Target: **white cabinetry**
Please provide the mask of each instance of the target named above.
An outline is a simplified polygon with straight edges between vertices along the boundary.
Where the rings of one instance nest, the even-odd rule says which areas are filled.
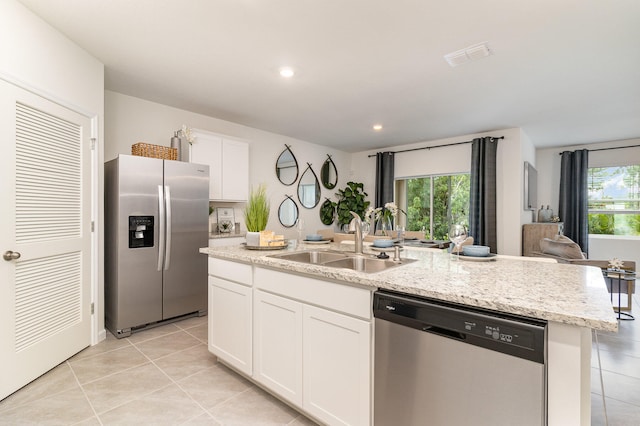
[[[347,425],[368,424],[370,405],[371,374],[369,361],[370,357],[371,323],[323,309],[305,305],[303,313],[303,333],[304,337],[303,354],[303,393],[304,397],[303,406],[309,413],[330,424],[342,424]]]
[[[280,395],[298,406],[302,406],[302,304],[292,300],[258,290],[254,292],[254,378]]]
[[[283,397],[302,407],[308,413],[329,424],[369,425],[370,421],[371,389],[371,291],[363,289],[256,267],[254,275],[254,321],[254,378]]]
[[[208,349],[219,358],[240,371],[250,376],[252,372],[252,273],[250,265],[242,264],[214,258],[209,258],[208,297]]]
[[[249,175],[249,144],[244,141],[235,140],[224,136],[198,130],[193,132],[197,140],[191,145],[191,162],[209,165],[210,169],[210,200],[231,201],[245,201],[248,197]]]

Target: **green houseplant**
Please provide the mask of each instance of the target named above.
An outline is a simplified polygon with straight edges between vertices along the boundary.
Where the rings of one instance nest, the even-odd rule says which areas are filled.
[[[259,232],[266,229],[270,211],[270,205],[267,197],[265,184],[260,184],[256,189],[252,188],[247,202],[244,211],[245,224],[247,228],[247,245],[251,245],[254,246],[259,245]]]
[[[363,183],[355,182],[348,182],[346,187],[343,189],[339,189],[336,195],[338,199],[336,212],[339,224],[344,225],[350,223],[353,217],[350,213],[350,210],[358,214],[362,218],[364,218],[364,214],[371,202],[365,200],[365,198],[368,194],[363,190],[364,186]]]

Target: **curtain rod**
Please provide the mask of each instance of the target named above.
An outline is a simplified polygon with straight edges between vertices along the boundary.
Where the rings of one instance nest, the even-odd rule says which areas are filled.
[[[402,153],[415,151],[422,150],[428,150],[434,148],[445,147],[466,144],[471,143],[474,141],[472,139],[471,141],[467,141],[448,144],[437,145],[433,146],[423,147],[410,149],[397,151],[392,151],[392,153]],[[494,140],[504,139],[504,135],[499,137],[489,137]],[[376,154],[372,154],[368,155],[369,158],[374,157],[376,157]]]
[[[618,149],[629,148],[640,147],[640,145],[627,145],[629,146],[611,147],[607,148],[591,149],[587,149],[587,151],[591,152],[600,151],[613,150]],[[562,152],[560,152],[559,155],[562,155]],[[567,151],[562,151],[565,152]]]

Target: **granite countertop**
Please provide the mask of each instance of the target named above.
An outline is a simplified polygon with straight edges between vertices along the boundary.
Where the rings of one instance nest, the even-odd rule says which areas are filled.
[[[597,267],[539,262],[517,257],[499,257],[494,261],[487,262],[457,261],[446,251],[404,248],[401,257],[417,259],[415,262],[385,271],[371,274],[350,270],[290,261],[267,256],[288,251],[313,250],[330,250],[353,251],[353,246],[335,244],[319,246],[303,244],[296,248],[289,247],[284,250],[248,250],[241,246],[200,248],[200,252],[213,257],[253,264],[371,288],[387,289],[466,305],[604,331],[617,331],[617,322],[601,271]],[[365,253],[373,254],[369,247],[365,247]]]

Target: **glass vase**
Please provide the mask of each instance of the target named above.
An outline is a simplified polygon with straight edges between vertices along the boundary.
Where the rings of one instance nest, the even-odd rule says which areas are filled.
[[[393,227],[393,223],[391,218],[381,217],[383,218],[378,219],[376,223],[375,235],[385,236],[390,237],[392,236]]]

